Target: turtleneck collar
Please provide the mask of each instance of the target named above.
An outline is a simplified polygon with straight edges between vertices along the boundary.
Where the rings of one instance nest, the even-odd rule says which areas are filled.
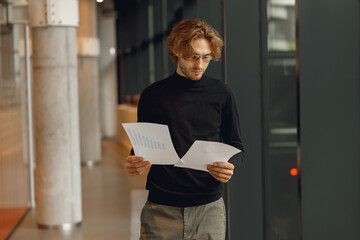
[[[177,83],[183,86],[192,87],[201,87],[205,85],[206,79],[207,78],[204,73],[200,80],[193,80],[186,77],[184,77],[180,75],[175,71],[173,75],[172,76]]]

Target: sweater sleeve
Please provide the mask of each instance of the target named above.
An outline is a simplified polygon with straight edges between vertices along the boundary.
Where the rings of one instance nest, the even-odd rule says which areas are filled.
[[[143,91],[140,96],[137,112],[137,122],[150,122],[151,117],[150,112],[151,112],[148,98],[145,91]],[[135,155],[134,152],[133,148],[132,147],[130,154],[131,155]]]
[[[229,161],[231,163],[237,168],[244,160],[244,148],[242,143],[239,118],[238,110],[234,95],[229,88],[229,93],[225,104],[223,108],[222,114],[221,133],[222,138],[223,142],[237,148],[242,151],[239,153],[234,155]]]
[[[137,121],[140,122],[150,122],[151,120],[151,116],[150,99],[148,96],[147,92],[144,90],[141,94],[140,96],[137,113]]]

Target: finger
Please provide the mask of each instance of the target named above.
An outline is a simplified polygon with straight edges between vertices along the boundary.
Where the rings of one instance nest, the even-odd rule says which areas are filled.
[[[208,165],[207,169],[210,171],[214,172],[215,173],[227,175],[231,176],[233,175],[233,171],[232,169],[220,168],[212,165]]]
[[[231,178],[233,174],[233,170],[226,170],[228,169],[214,167],[213,165],[208,165],[207,169],[208,169],[209,172],[213,177],[222,182],[226,182],[231,179]]]
[[[144,158],[139,156],[131,156],[130,160],[129,158],[130,162],[140,162],[144,161]]]
[[[142,168],[129,168],[128,171],[129,173],[134,174],[139,173],[145,171],[146,168],[144,167],[140,167]]]
[[[217,175],[211,172],[209,173],[217,180],[223,183],[227,183],[230,179],[232,177],[228,178],[224,178],[220,177]]]
[[[148,161],[144,161],[140,162],[135,162],[131,163],[131,165],[133,168],[137,168],[144,167],[150,165],[150,162]]]
[[[234,169],[234,165],[228,162],[215,162],[214,161],[213,166],[224,168],[233,170]]]
[[[126,158],[126,162],[132,162],[134,158],[134,156],[127,156]]]
[[[128,156],[126,159],[127,162],[139,162],[144,161],[144,158],[139,156],[131,155],[132,156]]]
[[[147,168],[149,168],[150,165],[147,166],[135,168],[131,167],[127,168],[128,173],[131,175],[139,175],[145,172]]]
[[[148,161],[144,161],[142,162],[128,162],[125,164],[126,168],[131,169],[144,168],[142,167],[146,168],[150,167],[150,162]]]
[[[228,182],[231,178],[232,177],[225,177],[215,176],[215,178],[219,181],[224,183]]]
[[[210,173],[214,176],[216,176],[218,178],[229,180],[232,176],[232,174],[227,174],[215,172],[211,171]]]
[[[132,166],[139,165],[147,165],[151,163],[148,161],[143,161],[145,160],[140,161],[132,160],[127,160],[125,164],[126,165],[134,165]]]

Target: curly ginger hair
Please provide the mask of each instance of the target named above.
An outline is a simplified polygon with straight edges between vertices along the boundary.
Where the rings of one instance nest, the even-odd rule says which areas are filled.
[[[197,39],[203,38],[208,40],[210,44],[211,50],[211,55],[215,61],[219,59],[221,55],[222,48],[224,44],[218,32],[203,20],[197,19],[190,19],[188,20],[184,20],[178,23],[171,31],[167,39],[167,49],[168,47],[170,57],[175,64],[179,63],[178,62],[178,55],[180,54],[184,59],[188,59],[192,57],[194,53],[193,41]]]

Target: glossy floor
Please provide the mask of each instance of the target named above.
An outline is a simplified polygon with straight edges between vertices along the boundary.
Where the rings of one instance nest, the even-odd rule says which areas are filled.
[[[141,209],[146,199],[146,192],[144,189],[146,179],[146,175],[131,177],[127,175],[124,165],[128,150],[121,148],[116,142],[110,141],[102,141],[102,162],[91,167],[82,166],[82,187],[83,221],[81,226],[69,231],[62,231],[54,229],[46,230],[37,228],[36,217],[36,210],[32,209],[20,225],[11,236],[9,240],[58,240],[62,239],[81,240],[111,240],[115,239],[124,240],[133,240],[138,239],[139,231],[139,217]]]

